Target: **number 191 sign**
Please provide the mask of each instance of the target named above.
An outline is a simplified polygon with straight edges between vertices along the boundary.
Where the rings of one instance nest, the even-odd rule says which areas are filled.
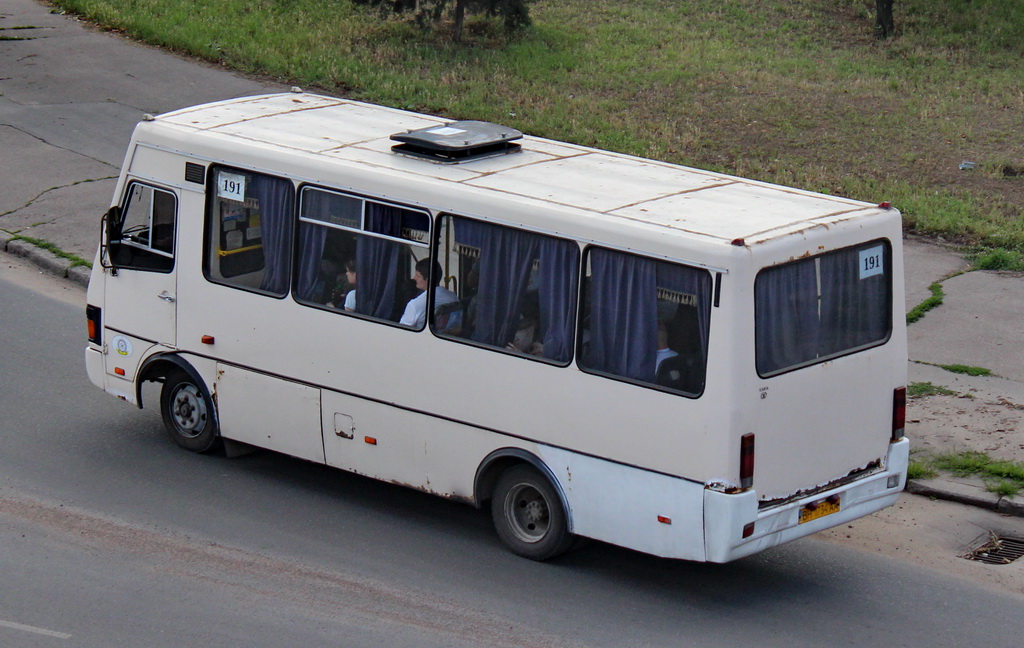
[[[884,270],[884,265],[883,246],[880,245],[859,251],[859,279],[865,279],[872,276],[883,274]]]
[[[244,202],[246,180],[245,176],[241,175],[226,173],[219,174],[218,189],[218,197],[239,202]]]

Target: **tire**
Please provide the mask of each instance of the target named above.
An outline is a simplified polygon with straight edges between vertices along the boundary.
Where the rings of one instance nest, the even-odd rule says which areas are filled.
[[[203,386],[183,371],[176,371],[165,378],[161,394],[161,410],[166,430],[173,441],[182,448],[199,453],[209,452],[219,446],[220,438],[215,420],[213,403]]]
[[[532,466],[520,464],[507,469],[499,478],[491,501],[492,519],[497,533],[502,542],[515,554],[538,561],[548,560],[566,552],[573,544],[574,536],[568,532],[567,517],[559,495],[548,479]]]

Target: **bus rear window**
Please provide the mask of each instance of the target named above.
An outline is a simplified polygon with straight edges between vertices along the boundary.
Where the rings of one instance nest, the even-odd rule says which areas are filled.
[[[886,342],[891,332],[892,308],[891,247],[887,240],[876,241],[765,269],[758,274],[755,287],[756,367],[759,375],[765,377],[851,353]]]

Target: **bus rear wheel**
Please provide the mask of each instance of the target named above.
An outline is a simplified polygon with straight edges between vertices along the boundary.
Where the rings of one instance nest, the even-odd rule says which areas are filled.
[[[213,404],[204,387],[183,371],[177,371],[166,377],[161,393],[161,410],[166,430],[173,441],[182,448],[196,452],[203,453],[214,449],[220,440],[214,417]]]
[[[573,542],[573,537],[568,530],[566,513],[556,490],[544,476],[532,466],[520,464],[503,472],[496,485],[491,504],[492,519],[499,538],[512,552],[524,557],[540,561],[556,557],[569,549]]]

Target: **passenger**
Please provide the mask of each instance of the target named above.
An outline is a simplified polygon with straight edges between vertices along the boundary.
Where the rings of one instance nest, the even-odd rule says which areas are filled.
[[[355,259],[349,259],[345,262],[346,280],[351,288],[345,296],[344,307],[344,311],[355,311],[356,307],[356,291],[355,287],[357,282],[357,275]]]
[[[519,323],[514,339],[505,347],[509,350],[517,351],[531,355],[540,356],[544,356],[544,346],[542,342],[536,340],[536,326],[534,320],[526,318],[522,318]]]
[[[432,262],[430,258],[424,258],[417,262],[414,277],[416,288],[422,291],[418,296],[409,301],[400,320],[400,324],[420,329],[424,324],[426,319],[427,299],[427,289],[429,285],[429,277],[432,266],[437,277],[440,278],[442,274],[440,264]],[[460,301],[455,293],[438,285],[434,291],[434,306]]]
[[[665,323],[659,321],[657,331],[657,344],[655,374],[656,376],[662,362],[667,359],[678,356],[679,354],[668,346],[668,331]]]
[[[473,266],[466,277],[462,289],[465,307],[461,337],[471,337],[476,321],[477,308],[479,301],[479,268],[480,264],[478,260]]]

